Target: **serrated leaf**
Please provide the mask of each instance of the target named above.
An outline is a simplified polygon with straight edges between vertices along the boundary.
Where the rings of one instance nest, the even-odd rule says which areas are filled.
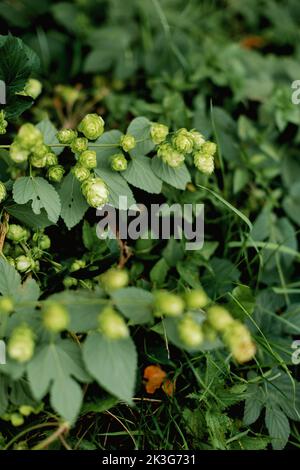
[[[119,199],[122,195],[122,197],[126,197],[127,207],[128,209],[131,205],[135,204],[135,200],[132,192],[130,188],[124,179],[117,173],[111,170],[102,168],[103,169],[96,169],[95,173],[104,180],[108,187],[109,191],[109,203],[113,205],[114,208],[119,208]],[[122,209],[124,209],[124,201],[122,201]]]
[[[43,208],[40,214],[35,214],[32,209],[30,203],[20,205],[11,202],[5,205],[5,210],[11,215],[29,227],[35,229],[42,229],[47,227],[53,224],[48,218],[45,210]]]
[[[288,419],[282,411],[278,407],[270,406],[266,406],[266,412],[265,421],[269,434],[272,439],[272,446],[274,450],[282,450],[285,446],[287,444],[290,432],[290,428]]]
[[[178,168],[173,168],[163,162],[160,157],[155,156],[152,160],[152,169],[156,175],[158,177],[170,185],[178,189],[185,190],[187,183],[191,181],[191,177],[189,172],[185,164]]]
[[[13,200],[19,204],[25,204],[32,199],[32,209],[35,214],[40,214],[43,207],[45,209],[49,218],[52,222],[56,223],[59,217],[61,209],[60,199],[54,187],[41,177],[20,177],[15,182],[13,186]]]
[[[138,157],[133,159],[129,162],[128,167],[126,171],[122,172],[122,176],[131,184],[136,187],[150,193],[159,194],[162,188],[162,181],[156,176],[152,170],[151,165],[151,159],[143,156]]]
[[[131,122],[127,130],[127,133],[133,135],[137,142],[135,147],[130,152],[131,157],[138,157],[147,155],[155,146],[151,138],[150,133],[151,122],[145,117],[137,117]]]
[[[134,393],[137,367],[137,355],[134,343],[131,338],[119,340],[111,340],[98,333],[92,333],[87,338],[83,347],[83,354],[84,362],[88,371],[94,378],[105,390],[124,401],[132,403],[132,398]]]
[[[126,287],[128,288],[119,289],[112,294],[112,298],[117,308],[129,319],[130,319],[132,324],[141,324],[146,323],[152,320],[152,308],[154,300],[152,293],[140,288],[134,287]]]
[[[81,191],[80,187],[80,183],[75,177],[71,171],[64,179],[59,190],[59,194],[62,202],[61,216],[67,226],[69,230],[80,222],[88,208],[89,207]]]
[[[21,279],[20,275],[17,270],[6,261],[2,258],[0,258],[0,292],[2,295],[15,297],[16,293],[21,285]]]
[[[51,150],[57,155],[64,151],[64,147],[55,147],[55,145],[59,144],[59,142],[57,138],[56,139],[57,130],[55,126],[53,125],[49,119],[45,119],[38,123],[36,127],[40,130],[43,135],[43,139],[45,144],[51,146]]]

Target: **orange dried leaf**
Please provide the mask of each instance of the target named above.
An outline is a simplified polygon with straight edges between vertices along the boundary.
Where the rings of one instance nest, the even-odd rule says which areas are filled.
[[[171,380],[167,379],[163,382],[162,387],[163,391],[169,396],[173,396],[175,392],[175,385],[176,387],[175,380],[173,383]]]
[[[263,38],[259,36],[248,36],[241,40],[241,45],[245,48],[249,49],[258,48],[263,46],[265,42]]]
[[[156,390],[160,388],[164,381],[166,377],[166,372],[162,370],[159,366],[152,365],[145,367],[144,373],[144,377],[147,381],[145,385],[145,386],[147,393],[151,394],[155,393]]]

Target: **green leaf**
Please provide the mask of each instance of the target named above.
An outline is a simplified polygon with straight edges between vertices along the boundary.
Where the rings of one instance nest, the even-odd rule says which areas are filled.
[[[127,130],[127,133],[133,135],[137,141],[141,141],[142,142],[137,142],[135,148],[130,151],[130,155],[133,157],[138,157],[147,155],[155,146],[151,138],[150,133],[151,122],[145,117],[137,117],[131,122]]]
[[[153,267],[150,272],[150,281],[158,287],[162,285],[165,281],[167,275],[170,268],[164,258],[161,258]]]
[[[59,155],[64,149],[64,147],[55,147],[55,145],[59,144],[59,142],[57,138],[56,139],[57,130],[55,126],[53,125],[49,119],[45,119],[38,123],[36,127],[42,132],[45,144],[51,146],[51,150],[57,155]]]
[[[160,158],[156,156],[152,160],[152,169],[156,175],[158,177],[175,188],[184,190],[187,184],[187,183],[191,181],[191,177],[189,172],[185,164],[178,168],[173,168],[163,162]]]
[[[55,343],[47,344],[41,348],[27,366],[27,371],[30,387],[34,397],[40,401],[50,389],[50,398],[53,408],[66,420],[71,423],[74,422],[79,413],[82,401],[82,392],[78,384],[71,378],[74,377],[81,381],[86,381],[87,377],[82,367],[78,346],[68,340],[64,340],[56,344]]]
[[[274,450],[282,450],[285,446],[287,444],[290,432],[290,428],[288,419],[282,411],[278,407],[274,406],[269,406],[269,404],[266,408],[265,422],[270,436],[272,439],[272,446]]]
[[[182,280],[194,289],[201,287],[201,284],[199,278],[199,274],[198,267],[194,265],[189,261],[188,262],[184,261],[179,261],[176,266],[178,272]]]
[[[122,340],[111,340],[98,333],[92,333],[87,338],[83,347],[83,356],[86,367],[89,372],[104,389],[113,395],[127,402],[132,403],[132,398],[134,393],[137,368],[137,355],[134,343],[130,337]]]
[[[126,171],[122,172],[122,176],[131,184],[136,187],[150,193],[159,194],[162,188],[162,182],[153,172],[151,166],[151,159],[143,156],[139,156],[138,158],[135,158],[129,162],[128,167]]]
[[[150,322],[152,319],[152,307],[154,299],[151,293],[140,288],[134,287],[126,287],[128,288],[119,289],[112,294],[112,298],[117,308],[129,319],[130,319],[132,324],[141,324]]]
[[[62,201],[61,216],[67,226],[69,230],[80,222],[88,208],[89,207],[81,191],[80,187],[80,183],[75,177],[72,172],[68,172],[70,173],[64,178],[59,191],[59,195]]]
[[[41,177],[20,177],[15,182],[13,186],[13,197],[15,202],[19,204],[25,204],[30,200],[32,200],[32,209],[35,214],[40,214],[43,207],[45,209],[49,218],[52,222],[56,223],[59,217],[61,209],[60,199],[54,187]]]
[[[254,310],[256,301],[255,297],[249,287],[244,285],[240,285],[235,287],[230,295],[231,299],[229,303],[228,307],[230,311],[235,317],[240,319],[244,321],[249,317],[247,316],[252,315]]]
[[[135,199],[132,192],[130,188],[126,182],[122,177],[122,176],[110,169],[100,168],[102,169],[96,169],[95,173],[104,180],[108,187],[109,191],[109,201],[115,208],[119,208],[119,197],[122,196],[127,198],[126,203],[127,201],[127,208],[128,208],[135,203]],[[124,209],[123,203],[121,208]]]
[[[21,285],[21,279],[20,275],[17,270],[6,261],[2,258],[0,258],[0,291],[2,295],[15,297],[16,293]]]
[[[11,215],[29,227],[33,229],[42,229],[54,224],[48,218],[45,210],[42,208],[40,215],[35,214],[32,209],[30,203],[20,205],[12,202],[8,202],[10,203],[5,204],[5,210]]]
[[[256,422],[260,415],[264,404],[263,394],[261,388],[254,384],[249,384],[247,388],[247,397],[245,403],[243,422],[246,427]]]
[[[122,135],[121,131],[115,130],[111,130],[102,134],[102,136],[95,141],[96,146],[94,148],[93,144],[90,144],[90,148],[96,151],[97,157],[97,167],[103,169],[111,170],[111,157],[115,154],[121,152],[120,145],[120,139]],[[103,145],[103,147],[99,147],[99,145]]]

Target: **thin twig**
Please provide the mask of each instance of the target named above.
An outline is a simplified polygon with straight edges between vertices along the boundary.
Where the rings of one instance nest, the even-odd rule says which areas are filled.
[[[65,422],[63,423],[62,423],[54,433],[31,449],[34,450],[42,450],[49,446],[50,444],[59,438],[60,438],[60,436],[69,431],[69,424]]]

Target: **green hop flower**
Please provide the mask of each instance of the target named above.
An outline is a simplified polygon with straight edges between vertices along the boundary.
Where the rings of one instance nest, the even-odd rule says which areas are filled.
[[[33,259],[29,257],[24,255],[19,255],[15,260],[15,265],[17,270],[21,272],[25,272],[35,267],[35,263]]]
[[[187,308],[192,310],[195,309],[201,309],[205,307],[209,301],[208,297],[203,289],[195,289],[185,294],[185,301]]]
[[[101,285],[106,289],[104,290],[111,291],[116,290],[127,286],[129,281],[129,277],[127,271],[123,269],[117,268],[110,268],[110,269],[98,277],[101,283]]]
[[[56,93],[69,105],[73,105],[78,98],[80,97],[81,93],[82,92],[78,89],[70,86],[62,85],[57,85],[55,88]]]
[[[19,225],[15,224],[10,224],[8,230],[6,237],[15,243],[19,243],[27,240],[29,236],[29,234],[27,230]]]
[[[49,152],[45,155],[46,159],[46,165],[49,166],[53,166],[58,164],[58,159],[56,154],[52,152]]]
[[[42,85],[40,81],[36,79],[30,78],[27,82],[23,91],[24,95],[28,96],[34,99],[36,99],[41,93],[42,89]]]
[[[78,162],[80,165],[89,169],[91,169],[96,168],[97,164],[96,152],[91,150],[86,150],[79,155]]]
[[[214,305],[207,310],[207,318],[210,325],[216,330],[220,332],[223,332],[228,326],[232,324],[234,320],[233,319],[231,315],[228,311],[228,310],[223,307],[218,305]]]
[[[105,183],[101,178],[91,177],[83,182],[81,186],[82,192],[86,199],[88,204],[92,207],[96,208],[100,207],[104,205],[108,202],[109,196],[109,192],[107,187]]]
[[[73,129],[69,129],[63,128],[65,129],[61,129],[56,135],[57,138],[60,143],[66,145],[71,144],[71,143],[77,136],[77,131],[71,130]]]
[[[213,156],[216,152],[217,147],[215,143],[210,141],[206,141],[201,147],[200,149],[201,153],[205,155],[209,155]]]
[[[11,298],[7,296],[1,296],[0,299],[0,312],[4,313],[9,314],[14,310],[14,306],[13,302]]]
[[[129,330],[123,318],[111,307],[107,307],[103,309],[98,318],[98,327],[100,332],[108,338],[112,340],[117,340],[129,337]]]
[[[40,233],[34,233],[33,237],[32,238],[33,242],[36,243],[41,250],[47,250],[49,249],[51,245],[51,241],[48,235]]]
[[[82,182],[89,178],[90,176],[90,171],[88,170],[89,169],[78,164],[76,164],[72,169],[72,171],[75,177],[78,181]]]
[[[55,182],[59,183],[62,179],[65,172],[65,170],[63,166],[61,165],[56,165],[49,167],[49,168],[47,172],[47,176],[49,180]]]
[[[21,126],[18,132],[17,140],[22,148],[30,151],[35,146],[43,143],[43,136],[39,129],[32,124],[30,123],[26,123]]]
[[[2,135],[6,133],[6,129],[8,125],[8,123],[5,119],[5,114],[4,110],[1,110],[0,115],[0,134],[2,134]]]
[[[40,156],[37,154],[32,154],[30,158],[30,162],[33,167],[38,168],[42,168],[46,167],[47,163],[46,153],[44,156]]]
[[[194,143],[193,137],[190,132],[187,129],[183,128],[177,131],[174,135],[172,139],[172,144],[175,149],[179,152],[181,153],[188,154],[192,152],[193,151]]]
[[[70,268],[70,272],[78,271],[79,270],[85,267],[86,266],[86,262],[83,260],[74,260]]]
[[[46,304],[42,311],[43,323],[44,327],[49,331],[56,333],[58,333],[68,328],[70,321],[69,314],[67,310],[63,306],[58,303],[53,302],[53,303]]]
[[[125,171],[127,168],[127,161],[125,157],[122,153],[120,153],[112,156],[111,164],[111,168],[115,171]]]
[[[152,123],[150,129],[150,134],[152,139],[155,144],[161,144],[166,138],[169,132],[169,128],[166,125],[157,123]]]
[[[5,185],[1,182],[0,183],[0,203],[4,201],[6,197],[7,193]]]
[[[19,407],[19,411],[21,414],[22,415],[26,417],[30,416],[30,414],[34,412],[34,408],[28,405],[22,405]]]
[[[252,340],[250,333],[246,327],[240,322],[235,320],[229,325],[228,325],[224,331],[223,339],[224,343],[228,346],[234,358],[240,363],[244,363],[250,361],[254,357],[256,350],[255,344]]]
[[[74,139],[71,144],[71,149],[73,153],[81,153],[88,149],[88,140],[84,137],[80,137]]]
[[[182,299],[177,295],[163,290],[155,293],[154,311],[156,316],[160,316],[163,315],[173,317],[178,317],[183,313],[184,309],[184,303]]]
[[[18,142],[17,140],[10,145],[10,152],[9,150],[11,160],[15,162],[16,163],[22,163],[27,161],[29,156],[29,151],[22,148]]]
[[[183,154],[178,152],[168,143],[164,143],[159,146],[157,153],[158,157],[160,157],[163,161],[165,163],[169,166],[173,168],[177,168],[181,166],[184,162],[185,158]]]
[[[101,116],[98,115],[94,113],[92,114],[87,114],[82,120],[78,126],[78,130],[83,133],[86,138],[90,140],[94,140],[98,138],[103,134],[104,130],[104,121]]]
[[[64,278],[63,283],[66,288],[69,288],[77,285],[78,284],[78,280],[75,278],[68,276]]]
[[[198,347],[202,343],[204,339],[204,335],[201,326],[191,317],[187,315],[179,322],[178,327],[178,333],[181,340],[186,346],[191,348]]]
[[[18,362],[22,363],[28,361],[32,358],[34,351],[35,344],[34,343],[34,334],[32,330],[28,326],[24,324],[17,327],[12,331],[8,344],[7,350],[10,357]]]
[[[122,148],[125,152],[128,152],[133,149],[136,145],[136,142],[135,137],[129,134],[126,134],[122,136],[120,140],[120,144]]]
[[[51,149],[46,144],[42,143],[38,143],[38,144],[34,146],[32,151],[35,156],[36,154],[36,157],[43,158],[43,157],[46,158],[47,152],[48,154]]]
[[[10,415],[10,419],[11,423],[14,427],[18,427],[24,424],[24,417],[20,414],[15,412]]]
[[[205,140],[204,136],[199,132],[195,130],[190,131],[190,133],[193,140],[193,145],[195,150],[199,150],[203,144],[204,144]]]
[[[214,169],[214,157],[211,155],[206,155],[201,153],[203,152],[199,151],[194,154],[194,163],[197,169],[205,174],[209,175],[213,173]]]

